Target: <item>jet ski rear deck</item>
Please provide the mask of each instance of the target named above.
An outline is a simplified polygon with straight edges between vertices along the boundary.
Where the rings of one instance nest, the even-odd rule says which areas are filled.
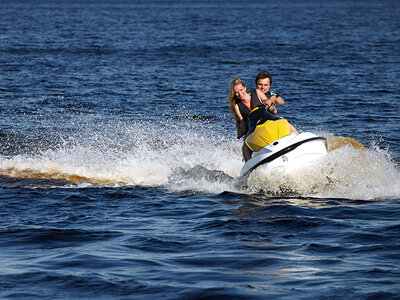
[[[297,135],[293,133],[277,140],[272,143],[267,145],[258,151],[253,153],[252,158],[246,162],[241,171],[240,175],[245,176],[255,169],[262,165],[267,166],[267,172],[271,172],[277,170],[289,172],[306,166],[316,161],[322,157],[327,153],[326,142],[326,138],[307,132]]]

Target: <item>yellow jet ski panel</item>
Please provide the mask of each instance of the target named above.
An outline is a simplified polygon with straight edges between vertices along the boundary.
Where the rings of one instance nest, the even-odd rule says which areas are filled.
[[[262,148],[271,143],[281,138],[290,134],[291,132],[289,124],[287,120],[283,119],[273,121],[269,120],[259,125],[257,125],[253,132],[245,139],[245,142],[249,148],[253,151],[258,151]]]

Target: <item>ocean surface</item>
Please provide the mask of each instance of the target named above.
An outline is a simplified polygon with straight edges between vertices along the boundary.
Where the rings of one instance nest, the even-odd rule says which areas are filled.
[[[1,0],[0,5],[0,299],[400,299],[400,2],[396,0],[346,1],[289,0],[271,1],[177,0],[121,1]],[[286,118],[301,132],[311,132],[328,138],[361,142],[367,149],[344,143],[333,149],[318,163],[298,172],[287,174],[266,174],[260,167],[243,182],[239,176],[242,165],[241,148],[243,141],[236,138],[236,128],[226,100],[231,80],[238,76],[253,90],[255,75],[264,68],[273,75],[271,91],[280,93],[286,103],[278,109],[278,114]]]

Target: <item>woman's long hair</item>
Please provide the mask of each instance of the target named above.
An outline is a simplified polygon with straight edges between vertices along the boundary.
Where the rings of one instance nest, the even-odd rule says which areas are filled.
[[[246,86],[240,78],[236,78],[231,82],[230,87],[230,93],[227,99],[230,103],[230,108],[233,115],[236,121],[237,117],[236,114],[234,112],[234,108],[237,102],[237,99],[234,94],[234,88],[235,86],[241,84],[246,90]]]

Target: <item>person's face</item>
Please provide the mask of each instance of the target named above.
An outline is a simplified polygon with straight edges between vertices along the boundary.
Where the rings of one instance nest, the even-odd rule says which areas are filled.
[[[263,93],[267,93],[269,91],[270,87],[270,80],[269,78],[265,78],[263,79],[259,79],[257,82],[257,88],[261,90]]]
[[[245,87],[241,84],[237,84],[234,88],[233,90],[234,92],[235,97],[242,100],[244,99],[246,92],[246,91]]]

